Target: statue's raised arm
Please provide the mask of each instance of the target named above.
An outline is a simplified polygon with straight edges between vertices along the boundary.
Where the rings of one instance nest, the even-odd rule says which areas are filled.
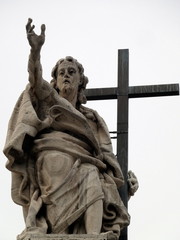
[[[29,81],[32,87],[38,92],[39,91],[37,90],[41,88],[42,80],[42,69],[40,59],[40,53],[43,43],[44,45],[45,39],[45,24],[41,25],[41,31],[40,35],[37,35],[34,31],[35,26],[33,25],[32,24],[32,19],[29,18],[26,27],[27,38],[30,46],[31,48],[29,58],[28,67],[29,77]]]
[[[23,240],[32,238],[45,239],[82,239],[82,234],[89,234],[83,239],[97,239],[118,240],[123,228],[128,226],[130,222],[130,217],[117,190],[124,185],[124,177],[116,157],[113,153],[109,131],[104,121],[95,110],[82,106],[86,101],[85,91],[88,79],[84,74],[84,68],[77,60],[69,56],[58,60],[51,73],[52,79],[50,83],[43,80],[40,58],[41,49],[45,41],[45,25],[41,26],[40,36],[35,33],[32,19],[28,19],[26,27],[27,38],[30,46],[30,52],[28,64],[29,84],[20,96],[10,119],[4,153],[8,159],[6,166],[12,173],[12,197],[14,202],[22,206],[25,223],[25,229],[16,239]],[[128,172],[128,185],[129,197],[133,195],[138,187],[138,181],[133,172]],[[74,237],[57,236],[58,234],[69,235],[78,234]],[[57,237],[53,237],[54,233]]]

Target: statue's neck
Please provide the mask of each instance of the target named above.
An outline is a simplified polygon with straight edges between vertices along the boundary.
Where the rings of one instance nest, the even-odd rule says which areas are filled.
[[[71,103],[74,108],[76,108],[77,98],[77,92],[76,94],[74,93],[68,94],[60,92],[60,94],[59,95],[64,98]]]

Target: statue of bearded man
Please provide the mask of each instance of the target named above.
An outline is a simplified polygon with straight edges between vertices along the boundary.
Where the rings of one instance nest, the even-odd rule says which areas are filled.
[[[84,70],[82,66],[78,61],[71,57],[67,57],[58,61],[52,71],[52,79],[51,83],[46,82],[42,76],[42,70],[40,60],[40,52],[45,40],[45,25],[41,25],[41,34],[37,35],[34,31],[34,26],[29,18],[26,28],[28,41],[31,47],[28,65],[29,79],[29,83],[17,102],[10,120],[4,152],[8,159],[6,167],[12,172],[12,197],[14,202],[22,206],[25,223],[25,229],[21,235],[19,235],[19,239],[23,239],[24,234],[28,233],[49,234],[99,234],[111,231],[118,238],[122,229],[129,224],[129,216],[125,207],[122,202],[117,189],[122,186],[124,182],[122,173],[116,158],[113,153],[108,130],[103,120],[97,112],[81,105],[87,101],[84,92],[88,79],[84,75]]]

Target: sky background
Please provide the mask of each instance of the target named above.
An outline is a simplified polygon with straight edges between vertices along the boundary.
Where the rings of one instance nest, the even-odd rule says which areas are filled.
[[[1,114],[0,129],[1,135],[0,139],[1,149],[3,149],[6,135],[8,121],[14,106],[20,94],[24,89],[28,81],[27,66],[29,51],[25,30],[25,26],[28,18],[32,18],[36,27],[37,34],[42,23],[46,23],[46,41],[42,51],[43,76],[47,80],[51,80],[51,70],[58,59],[69,55],[75,57],[85,67],[85,74],[89,79],[88,88],[117,87],[117,55],[118,49],[129,49],[129,78],[130,86],[179,83],[180,79],[180,0],[174,0],[34,0],[0,0],[0,27],[1,31],[0,46],[0,69],[1,79],[0,110]],[[170,240],[180,240],[180,189],[180,100],[180,96],[166,97],[133,99],[129,99],[129,168],[137,175],[140,186],[138,192],[129,202],[129,212],[131,216],[131,224],[129,228],[129,240]],[[1,151],[0,172],[0,239],[5,240],[16,239],[17,235],[24,229],[21,207],[12,202],[10,192],[11,174],[5,167],[6,158]],[[111,101],[89,102],[88,106],[96,109],[105,120],[111,132],[116,130],[116,100]],[[113,142],[114,150],[116,152],[115,142]]]

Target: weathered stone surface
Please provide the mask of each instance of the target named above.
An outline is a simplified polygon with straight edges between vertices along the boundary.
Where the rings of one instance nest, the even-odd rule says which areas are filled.
[[[97,235],[91,234],[68,234],[70,235],[64,234],[60,234],[62,235],[56,234],[26,234],[23,239],[21,239],[18,237],[17,236],[17,240],[117,240],[117,236],[112,233],[113,232],[110,232],[106,233]]]
[[[67,57],[58,61],[52,71],[52,79],[51,83],[46,82],[42,76],[42,69],[40,61],[40,52],[45,40],[45,25],[42,25],[40,36],[34,32],[31,19],[30,18],[26,27],[28,40],[31,47],[28,65],[29,79],[29,83],[17,102],[10,120],[4,152],[8,159],[6,167],[12,172],[12,197],[14,202],[22,206],[25,223],[25,229],[18,237],[18,239],[35,239],[36,236],[42,239],[42,234],[51,233],[48,235],[44,235],[46,239],[59,236],[53,234],[91,234],[95,235],[104,232],[112,231],[114,236],[119,237],[121,229],[129,224],[129,216],[125,207],[119,195],[118,190],[124,183],[123,174],[115,156],[112,151],[112,147],[108,129],[104,121],[97,112],[82,105],[86,100],[84,93],[88,79],[84,74],[84,70],[81,64],[75,59],[71,57]],[[129,195],[133,195],[137,187],[134,175],[130,174],[129,185],[131,190]]]

